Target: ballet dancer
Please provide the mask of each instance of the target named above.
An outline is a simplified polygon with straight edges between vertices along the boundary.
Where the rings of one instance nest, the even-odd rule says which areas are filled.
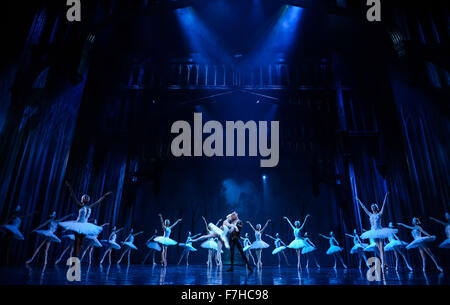
[[[274,242],[275,249],[272,252],[273,255],[277,255],[278,257],[278,267],[280,267],[281,263],[281,258],[280,254],[282,254],[284,258],[287,265],[289,265],[286,254],[284,252],[285,248],[286,250],[286,245],[281,239],[279,236],[279,233],[275,233],[275,238],[268,234],[266,234],[266,236],[275,241]],[[245,251],[245,246],[244,248],[244,253]]]
[[[129,235],[127,237],[122,243],[121,241],[122,246],[124,249],[124,250],[121,256],[117,262],[118,266],[120,264],[125,254],[129,254],[127,256],[127,264],[130,265],[130,258],[131,250],[137,250],[137,247],[133,244],[135,237],[145,232],[141,231],[135,234],[133,229],[130,229]]]
[[[188,236],[185,243],[179,243],[179,247],[180,246],[184,248],[177,265],[179,265],[181,262],[183,257],[185,257],[186,261],[186,266],[190,265],[189,264],[188,260],[190,251],[197,251],[197,249],[192,246],[192,240],[201,235],[200,233],[193,236],[191,236],[191,232],[188,232]]]
[[[70,249],[69,257],[72,257],[73,255],[74,249],[74,245],[75,235],[73,234],[67,234],[62,236],[62,239],[69,240],[69,245],[64,249],[59,258],[55,261],[55,265],[56,265],[61,261],[64,256],[65,253]]]
[[[329,240],[330,246],[326,253],[328,255],[333,255],[334,261],[334,268],[335,270],[337,266],[337,262],[336,257],[339,258],[340,261],[345,270],[347,267],[344,262],[342,257],[339,253],[344,249],[340,247],[338,242],[337,241],[334,236],[334,234],[331,230],[329,237],[321,234],[318,234],[322,237]]]
[[[86,238],[88,242],[86,247],[81,256],[80,261],[81,262],[88,251],[89,251],[89,265],[91,265],[92,260],[92,256],[94,247],[100,248],[102,245],[100,241],[98,239],[98,235],[87,235]],[[109,223],[106,223],[102,225],[100,226],[103,227],[109,225]],[[97,225],[97,221],[95,218],[94,223],[96,225]]]
[[[161,259],[161,263],[165,268],[167,265],[167,250],[168,246],[176,245],[177,243],[176,241],[170,238],[170,235],[172,230],[178,223],[182,221],[182,219],[181,218],[175,221],[174,225],[170,225],[170,220],[168,219],[164,220],[162,214],[157,214],[160,218],[161,223],[163,231],[163,236],[159,236],[154,239],[154,241],[155,241],[162,245]]]
[[[239,238],[243,240],[243,246],[244,244],[243,251],[246,255],[248,261],[250,256],[252,260],[254,265],[256,265],[256,261],[255,261],[254,257],[251,252],[251,242],[248,236],[248,232],[247,234],[246,232],[244,237],[241,237]]]
[[[438,219],[431,217],[429,218],[432,220],[444,226],[445,226],[446,241],[445,239],[439,246],[441,248],[450,248],[450,215],[449,213],[445,213],[445,216],[446,222],[438,220]]]
[[[5,224],[1,225],[0,228],[3,231],[9,233],[13,239],[22,240],[24,240],[24,237],[20,230],[20,226],[22,222],[22,219],[32,214],[24,215],[20,215],[21,210],[21,206],[17,204],[17,206],[12,213],[8,218]]]
[[[77,219],[72,221],[60,222],[59,225],[66,230],[74,232],[75,236],[75,256],[78,257],[80,253],[83,242],[86,236],[91,235],[99,235],[103,228],[88,222],[93,207],[94,207],[103,201],[107,197],[112,194],[112,192],[108,192],[102,196],[99,200],[89,205],[90,200],[90,196],[85,194],[81,197],[81,201],[78,200],[70,184],[66,181],[66,185],[69,191],[71,196],[76,204],[80,206]]]
[[[107,240],[100,241],[106,245],[106,249],[102,258],[99,263],[102,264],[106,256],[107,255],[108,255],[109,261],[109,265],[111,265],[111,257],[112,249],[119,250],[121,249],[120,245],[116,243],[117,237],[117,233],[118,233],[124,229],[124,228],[117,229],[116,226],[114,226]]]
[[[230,221],[226,220],[231,229],[230,230],[229,238],[230,260],[230,268],[226,271],[231,273],[234,269],[234,252],[236,246],[242,258],[246,264],[247,268],[249,272],[253,272],[253,271],[247,259],[240,243],[240,235],[243,226],[242,221],[238,218],[238,213],[234,211],[231,214]]]
[[[283,217],[288,223],[292,229],[294,235],[294,239],[287,247],[296,251],[297,257],[297,268],[301,270],[302,269],[301,264],[301,249],[307,245],[301,236],[301,231],[310,215],[308,213],[305,218],[302,225],[299,220],[294,221],[294,226],[289,219],[289,218],[285,216]]]
[[[48,220],[42,224],[32,231],[44,237],[44,239],[40,245],[39,245],[30,259],[26,261],[26,264],[30,264],[34,259],[39,252],[43,245],[46,244],[45,250],[44,261],[44,265],[47,265],[48,252],[51,242],[61,243],[61,241],[55,234],[58,227],[58,223],[73,215],[68,215],[60,219],[56,219],[56,212],[53,212]],[[44,227],[48,224],[48,230],[40,230]]]
[[[208,258],[206,263],[208,267],[212,267],[212,259],[214,255],[216,262],[219,265],[221,262],[221,255],[222,241],[217,242],[214,240],[219,238],[219,234],[212,230],[208,224],[205,217],[202,215],[202,219],[205,225],[208,234],[201,236],[191,240],[191,242],[195,242],[200,241],[206,239],[208,239],[199,246],[203,248],[208,249]],[[215,226],[217,227],[223,219],[219,219]]]
[[[156,265],[155,258],[155,256],[156,252],[160,252],[162,249],[160,245],[156,242],[154,240],[155,237],[157,237],[157,229],[155,229],[154,234],[146,241],[146,245],[149,249],[148,253],[147,254],[142,262],[142,264],[144,264],[150,254],[152,254],[152,259],[153,265]]]
[[[361,270],[362,259],[365,263],[368,268],[367,257],[364,251],[364,250],[368,245],[362,242],[358,234],[356,229],[353,230],[353,235],[346,233],[344,234],[347,236],[353,239],[354,246],[351,248],[350,252],[351,254],[355,254],[357,255],[359,260],[358,263],[358,268]]]
[[[308,234],[306,231],[303,237],[304,238],[304,242],[308,245],[302,248],[302,253],[304,256],[305,254],[307,259],[306,266],[307,270],[309,267],[309,259],[311,255],[318,269],[320,266],[315,255],[312,253],[317,250],[317,248],[315,244],[309,239]]]
[[[257,257],[257,268],[260,269],[262,268],[262,249],[270,247],[267,243],[262,240],[262,235],[265,230],[270,222],[271,222],[271,219],[268,219],[263,228],[260,223],[256,225],[256,228],[252,225],[250,221],[247,221],[247,222],[253,230],[255,235],[255,240],[251,245],[250,249],[254,249]]]
[[[403,251],[403,249],[408,244],[405,242],[400,240],[396,234],[392,234],[389,238],[388,236],[389,243],[385,245],[384,250],[386,252],[393,251],[395,258],[395,269],[397,272],[398,268],[398,254],[400,254],[409,270],[412,271],[413,269],[408,262],[408,261]],[[390,222],[388,226],[390,228],[394,228],[394,226],[392,222]]]
[[[384,277],[385,266],[384,247],[384,239],[388,238],[393,234],[397,233],[399,231],[397,229],[389,228],[383,228],[381,223],[381,219],[386,205],[387,199],[389,192],[387,192],[384,198],[381,210],[376,203],[371,204],[371,211],[368,210],[358,197],[356,199],[364,211],[369,217],[371,228],[369,231],[364,232],[361,236],[363,240],[372,238],[375,242],[377,246],[378,252],[380,256],[382,268],[382,273]]]
[[[416,217],[412,219],[412,225],[414,226],[409,226],[402,223],[397,224],[406,228],[412,230],[411,233],[414,240],[406,246],[407,250],[418,248],[422,259],[423,271],[425,271],[426,265],[426,253],[434,263],[437,269],[441,272],[443,272],[443,270],[439,265],[434,255],[431,251],[427,245],[432,242],[437,238],[434,236],[432,236],[423,230],[420,225],[421,223],[419,219]],[[423,233],[426,236],[422,236]]]

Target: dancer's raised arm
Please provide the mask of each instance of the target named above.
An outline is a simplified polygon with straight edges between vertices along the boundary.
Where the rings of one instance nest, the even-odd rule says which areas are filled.
[[[82,204],[77,198],[71,186],[68,181],[65,181],[65,183],[73,200],[74,200],[77,205],[82,206]]]
[[[288,217],[284,216],[283,218],[286,220],[291,227],[292,229],[296,229],[295,228],[291,222]]]
[[[307,214],[300,228],[298,229],[302,230],[306,222],[306,220],[310,217],[309,213],[308,216]]]
[[[372,214],[365,206],[359,198],[356,198],[356,199],[366,214],[369,216]]]
[[[263,228],[261,229],[261,233],[263,233],[265,229],[266,229],[268,225],[271,221],[271,219],[268,219],[265,224]]]
[[[163,228],[165,228],[164,220],[162,215],[160,212],[158,215],[159,217]]]
[[[202,234],[200,233],[197,234],[191,237],[191,240],[200,236]]]
[[[326,239],[330,240],[332,238],[327,236],[326,236],[322,234],[320,234],[318,235]]]
[[[209,232],[209,229],[208,224],[204,216],[202,216],[202,220],[204,221],[206,229],[206,232]]]
[[[402,226],[408,229],[412,229],[411,230],[415,228],[413,226],[409,226],[405,224],[401,223],[397,223],[397,225]]]
[[[256,232],[256,230],[250,222],[251,221],[246,221],[255,232]]]
[[[47,220],[47,221],[40,225],[31,232],[33,232],[40,229],[41,228],[42,228],[48,224],[51,220]]]
[[[105,223],[100,226],[103,227],[109,225],[109,223]]]
[[[266,236],[273,240],[275,240],[277,239],[268,234],[265,234]]]
[[[143,233],[144,233],[144,231],[140,231],[140,232],[133,234],[131,234],[135,237]]]
[[[345,234],[345,235],[351,238],[354,238],[356,236],[346,233]]]
[[[387,197],[389,193],[390,192],[387,192],[383,201],[382,207],[379,213],[379,214],[383,214],[385,206],[387,201]]]
[[[95,202],[90,205],[89,204],[89,208],[93,208],[94,207],[100,203],[107,197],[110,195],[112,195],[112,192],[110,191],[105,194],[99,199]]]
[[[442,225],[447,226],[447,223],[444,222],[433,217],[430,217],[430,219]]]
[[[74,214],[72,213],[70,214],[65,216],[59,219],[55,220],[56,222],[60,222],[72,216]]]
[[[222,222],[222,219],[220,219],[216,222],[216,226],[219,226],[220,222]]]
[[[178,223],[182,221],[181,217],[180,219],[176,220],[174,224],[169,227],[171,229],[175,227]]]

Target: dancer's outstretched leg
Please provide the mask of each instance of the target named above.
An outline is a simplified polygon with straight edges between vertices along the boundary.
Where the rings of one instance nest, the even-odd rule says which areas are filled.
[[[44,240],[38,247],[35,251],[31,258],[25,262],[27,263],[25,264],[30,264],[34,259],[35,257],[38,253],[41,248],[45,243],[46,241]]]

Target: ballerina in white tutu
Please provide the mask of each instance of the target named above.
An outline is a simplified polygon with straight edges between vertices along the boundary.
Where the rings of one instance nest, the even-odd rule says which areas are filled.
[[[406,228],[412,230],[411,233],[414,239],[413,241],[406,246],[407,250],[418,248],[422,259],[423,271],[425,271],[426,265],[426,253],[434,263],[437,269],[441,272],[443,272],[443,270],[439,265],[434,255],[429,248],[430,243],[436,240],[436,237],[429,234],[422,229],[420,225],[421,224],[419,219],[415,217],[412,221],[413,226],[409,226],[402,223],[397,224]],[[426,236],[422,236],[423,233]]]
[[[39,245],[30,259],[26,261],[26,264],[30,264],[34,259],[39,252],[43,245],[46,244],[45,250],[44,261],[44,265],[47,265],[48,252],[51,242],[61,243],[61,241],[55,234],[58,227],[58,223],[71,216],[71,214],[59,219],[56,219],[56,212],[53,212],[48,220],[42,224],[32,231],[39,235],[43,236],[44,239],[40,245]],[[40,229],[48,225],[48,230],[42,230]]]
[[[184,256],[186,260],[186,266],[190,265],[189,264],[188,260],[190,251],[197,251],[197,249],[192,246],[192,240],[201,235],[200,233],[193,236],[191,236],[191,232],[188,232],[188,236],[185,243],[179,243],[179,247],[180,246],[184,248],[182,253],[178,262],[178,266],[180,264]]]
[[[278,267],[280,267],[281,263],[281,258],[280,254],[282,254],[284,258],[287,265],[289,265],[287,257],[284,251],[286,249],[287,245],[283,242],[279,236],[279,233],[275,233],[275,238],[268,234],[265,235],[273,240],[274,240],[274,244],[275,248],[272,252],[273,255],[277,255],[278,257]],[[245,252],[245,247],[244,250]]]
[[[250,248],[251,248],[251,241],[250,241],[248,233],[245,233],[244,237],[240,237],[243,241],[243,251],[246,255],[247,261],[249,261],[249,257],[251,257],[252,260],[254,265],[256,265],[256,262]]]
[[[143,261],[142,262],[143,265],[151,253],[152,255],[152,261],[153,265],[156,265],[155,258],[155,256],[156,252],[160,252],[162,249],[160,245],[156,242],[154,240],[157,236],[157,229],[155,229],[154,234],[147,240],[145,244],[149,249]]]
[[[208,234],[192,239],[191,242],[195,242],[200,241],[206,239],[200,246],[201,247],[208,250],[208,258],[206,263],[208,267],[212,267],[212,259],[214,255],[217,264],[221,265],[221,250],[222,246],[221,245],[222,241],[216,242],[219,236],[216,232],[211,229],[207,222],[205,217],[202,215],[202,219],[205,225]],[[215,226],[217,227],[223,219],[219,219]]]
[[[167,220],[164,220],[162,214],[157,214],[160,218],[161,223],[163,231],[164,231],[163,236],[159,236],[154,239],[157,242],[162,245],[161,259],[161,263],[163,266],[167,266],[167,250],[168,246],[172,246],[177,244],[176,240],[171,239],[170,236],[172,230],[178,223],[182,221],[182,219],[180,219],[176,220],[174,224],[170,226],[170,220],[166,219]]]
[[[358,197],[356,199],[364,211],[369,217],[371,228],[369,231],[364,232],[361,236],[363,240],[372,238],[376,243],[381,260],[381,265],[385,267],[384,246],[384,239],[389,238],[393,234],[397,233],[398,229],[388,228],[383,228],[381,222],[382,215],[384,211],[386,204],[389,191],[385,196],[381,209],[380,210],[378,206],[375,202],[371,206],[371,211],[368,210]],[[382,269],[382,273],[384,276],[384,267],[380,269]]]
[[[92,256],[94,248],[101,248],[102,246],[101,242],[98,239],[98,235],[88,235],[87,237],[86,235],[87,245],[81,256],[80,261],[80,262],[84,260],[83,259],[87,252],[89,252],[89,265],[91,265],[92,260]],[[109,223],[106,223],[102,225],[100,226],[103,227],[109,225]],[[95,224],[97,225],[97,221],[95,218],[94,223]]]
[[[111,257],[112,251],[113,249],[117,250],[121,249],[120,245],[116,242],[117,238],[117,233],[118,233],[124,229],[124,228],[117,229],[116,226],[114,226],[107,240],[102,240],[101,242],[106,245],[106,249],[102,258],[99,263],[102,264],[106,256],[107,255],[108,255],[109,261],[109,266],[111,263]]]
[[[358,268],[361,269],[361,266],[363,259],[365,263],[367,267],[368,266],[367,259],[367,257],[364,251],[364,249],[369,245],[362,242],[358,234],[356,229],[355,230],[354,228],[353,235],[346,233],[345,235],[353,239],[354,246],[351,248],[350,252],[351,254],[355,254],[357,255],[359,260],[358,263]]]
[[[398,270],[398,254],[400,254],[409,270],[412,271],[413,269],[409,264],[403,249],[404,249],[407,244],[406,242],[400,240],[396,234],[392,234],[389,238],[388,236],[389,243],[384,247],[385,252],[393,251],[395,258],[395,270]],[[392,221],[388,224],[389,228],[394,228]]]
[[[21,206],[17,204],[17,206],[12,213],[8,218],[5,224],[1,225],[0,228],[3,232],[9,233],[12,238],[15,239],[20,240],[24,240],[24,237],[20,230],[20,226],[22,222],[22,219],[34,213],[31,213],[27,215],[20,215],[21,210]]]
[[[66,180],[66,186],[67,186],[72,197],[76,204],[80,206],[77,219],[72,221],[59,222],[59,225],[65,230],[74,232],[75,236],[75,256],[79,256],[83,242],[86,236],[91,235],[99,235],[102,230],[102,227],[96,225],[88,222],[93,207],[94,207],[103,201],[107,197],[112,194],[112,192],[108,192],[95,202],[89,205],[90,197],[86,194],[81,197],[81,201],[78,200],[70,185]]]
[[[347,267],[343,260],[343,259],[340,253],[344,249],[340,247],[338,242],[334,236],[334,234],[331,230],[329,237],[321,234],[318,234],[324,238],[329,240],[330,246],[326,253],[328,255],[333,255],[334,261],[334,269],[336,269],[337,265],[337,259],[335,258],[338,258],[345,270]]]
[[[310,216],[311,215],[307,214],[302,224],[299,220],[294,221],[294,226],[289,219],[289,218],[285,216],[283,217],[288,223],[292,229],[294,235],[294,239],[287,247],[296,251],[297,257],[297,268],[301,270],[302,269],[301,262],[301,249],[307,245],[303,239],[301,235],[301,231],[305,225],[307,220]]]
[[[314,254],[317,249],[316,245],[312,242],[308,236],[308,234],[306,231],[303,237],[304,238],[304,242],[308,245],[302,248],[302,253],[304,256],[305,254],[307,259],[306,263],[306,267],[308,270],[309,266],[309,261],[310,257],[312,257],[315,263],[317,268],[320,268],[320,266],[315,255]]]
[[[438,219],[431,217],[429,218],[432,220],[444,226],[445,226],[446,241],[445,239],[439,246],[439,248],[450,248],[450,215],[449,213],[445,213],[445,216],[446,222],[438,220]]]
[[[268,219],[265,224],[263,228],[260,223],[255,226],[257,227],[253,227],[253,225],[248,220],[247,222],[253,230],[255,235],[255,240],[251,245],[250,249],[256,250],[255,251],[257,258],[257,268],[261,269],[263,264],[262,263],[262,249],[267,248],[270,246],[265,242],[261,238],[263,233],[272,219]]]
[[[65,248],[59,257],[55,262],[55,266],[56,265],[61,261],[64,256],[65,253],[70,249],[69,257],[72,257],[73,255],[74,249],[74,245],[75,235],[73,234],[66,234],[61,237],[63,240],[67,240],[69,241],[69,245]]]
[[[135,234],[133,229],[130,229],[129,235],[127,237],[122,243],[121,241],[122,247],[124,250],[121,256],[117,262],[117,264],[120,264],[125,255],[128,254],[127,257],[127,264],[130,265],[130,258],[131,250],[137,250],[138,248],[134,245],[134,241],[135,237],[145,232],[141,231]]]

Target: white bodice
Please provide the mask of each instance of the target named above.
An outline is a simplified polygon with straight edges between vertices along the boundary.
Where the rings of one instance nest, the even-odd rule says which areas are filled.
[[[300,228],[294,228],[294,231],[293,229],[295,239],[302,239],[301,236],[300,232],[301,234],[301,232]]]
[[[56,232],[58,226],[58,222],[54,221],[55,220],[50,220],[48,227],[48,231],[52,232],[52,233]]]
[[[87,223],[89,218],[91,214],[91,208],[87,207],[88,206],[83,206],[83,207],[79,209],[78,215],[77,222],[86,223]]]
[[[134,235],[132,234],[128,234],[130,235],[126,238],[126,242],[128,242],[133,243],[134,241]]]
[[[165,227],[164,230],[164,237],[165,237],[169,238],[171,233],[171,228],[169,227]]]
[[[371,229],[373,230],[377,230],[382,228],[381,223],[381,214],[377,213],[372,213],[369,218],[370,220]]]
[[[335,240],[333,236],[331,239],[330,237],[329,243],[330,241],[330,246],[337,246],[337,242]]]
[[[11,222],[11,225],[18,227],[19,227],[21,223],[21,218],[19,217],[14,218]]]
[[[358,236],[356,234],[353,238],[354,245],[360,244],[360,240]]]
[[[250,240],[247,238],[245,238],[244,241],[244,247],[245,247],[251,244]]]
[[[274,244],[276,248],[280,247],[281,245],[281,240],[282,239],[279,238],[275,239]]]
[[[116,242],[117,236],[117,235],[114,231],[114,234],[113,232],[109,240],[111,242]]]
[[[412,235],[414,239],[420,238],[421,237],[421,233],[419,229],[415,227],[411,232]]]
[[[255,237],[256,241],[261,241],[261,232],[259,231],[255,231]]]
[[[447,224],[445,229],[446,237],[449,238],[450,238],[450,224]]]

